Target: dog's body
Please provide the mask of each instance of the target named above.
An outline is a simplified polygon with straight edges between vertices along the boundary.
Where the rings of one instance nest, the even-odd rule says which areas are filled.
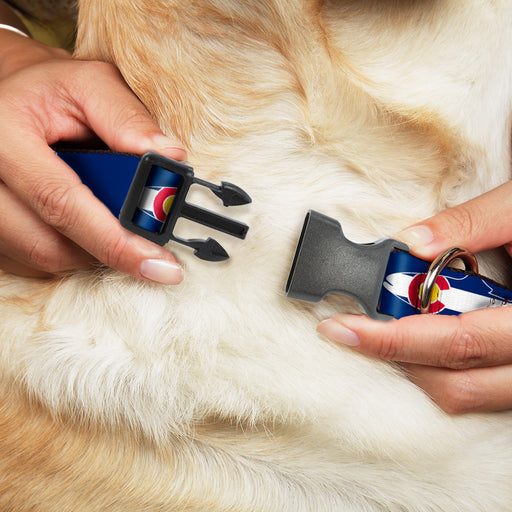
[[[314,306],[284,298],[284,287],[304,216],[310,207],[340,220],[348,237],[360,242],[391,235],[409,224],[494,187],[510,177],[510,117],[512,93],[512,5],[506,1],[321,2],[298,0],[111,1],[81,1],[77,56],[113,62],[166,131],[184,142],[197,175],[212,181],[232,181],[251,193],[253,204],[236,208],[237,217],[251,226],[248,238],[243,242],[218,235],[232,257],[226,263],[205,263],[177,245],[169,245],[186,268],[184,284],[174,287],[154,286],[108,270],[82,272],[54,283],[4,276],[0,279],[1,307],[0,510],[5,511],[316,511],[507,511],[512,501],[512,414],[447,416],[395,366],[331,345],[314,332],[317,322],[338,310],[356,310],[348,299],[332,298]],[[208,230],[187,224],[185,233],[204,236]],[[216,208],[216,200],[204,194],[200,204]]]

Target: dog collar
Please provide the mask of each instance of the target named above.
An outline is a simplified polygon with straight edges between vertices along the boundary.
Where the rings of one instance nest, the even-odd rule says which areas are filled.
[[[338,221],[314,211],[309,211],[306,217],[286,286],[286,293],[288,297],[317,303],[330,293],[342,293],[353,297],[370,317],[382,320],[407,316],[423,312],[452,315],[480,308],[502,306],[512,303],[512,291],[472,271],[468,263],[465,271],[443,268],[454,258],[468,259],[468,253],[461,250],[453,249],[443,254],[431,264],[411,255],[406,244],[388,238],[369,244],[356,244],[346,239]]]
[[[154,153],[146,153],[142,157],[105,151],[79,151],[57,150],[57,155],[69,165],[92,191],[111,211],[119,219],[122,226],[135,233],[160,245],[164,245],[170,240],[192,248],[196,256],[202,259],[212,261],[221,261],[230,257],[216,239],[185,239],[175,236],[173,230],[178,219],[182,217],[244,240],[248,230],[248,226],[235,220],[186,202],[186,196],[192,184],[207,187],[222,200],[224,207],[251,203],[251,198],[241,189],[234,184],[223,182],[218,186],[195,177],[192,167]]]

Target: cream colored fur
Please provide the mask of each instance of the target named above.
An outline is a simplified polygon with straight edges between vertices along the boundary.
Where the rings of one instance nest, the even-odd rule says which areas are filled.
[[[86,271],[52,282],[6,276],[0,277],[0,510],[5,511],[228,511],[245,512],[508,511],[512,509],[512,414],[506,413],[451,416],[444,413],[395,366],[333,345],[315,333],[316,323],[334,312],[358,310],[350,300],[336,297],[315,305],[285,299],[284,287],[304,216],[310,207],[340,220],[348,237],[361,242],[392,235],[406,225],[493,188],[509,178],[512,81],[512,4],[508,1],[418,1],[198,0],[189,3],[170,0],[81,0],[77,56],[116,63],[129,84],[167,132],[183,140],[197,175],[212,181],[233,181],[249,192],[254,203],[230,211],[251,227],[245,242],[217,235],[232,257],[225,263],[206,264],[175,244],[169,246],[186,268],[185,282],[175,288],[142,282],[107,269]],[[197,201],[218,209],[216,200],[196,190]],[[185,233],[203,236],[209,231],[187,224]]]

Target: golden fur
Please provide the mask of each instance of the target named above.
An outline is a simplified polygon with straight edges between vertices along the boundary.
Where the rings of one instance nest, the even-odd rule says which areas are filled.
[[[316,511],[507,511],[512,501],[512,414],[449,416],[441,411],[394,366],[334,346],[315,333],[316,322],[339,310],[356,311],[352,300],[334,297],[315,306],[285,299],[283,289],[304,215],[310,207],[340,220],[349,238],[364,242],[391,235],[409,224],[503,183],[510,175],[510,109],[512,97],[512,6],[506,1],[422,1],[196,0],[188,3],[169,0],[81,0],[77,57],[113,62],[165,131],[183,141],[197,175],[212,181],[230,180],[250,192],[254,203],[237,209],[237,217],[251,225],[246,242],[218,237],[231,255],[230,261],[210,266],[175,245],[168,246],[186,267],[185,281],[175,288],[140,282],[107,269],[84,271],[51,283],[5,275],[0,278],[0,507],[1,511]],[[187,235],[205,236],[206,229],[187,225]],[[205,194],[200,203],[215,208],[217,202]],[[497,274],[497,260],[490,259],[486,271]]]

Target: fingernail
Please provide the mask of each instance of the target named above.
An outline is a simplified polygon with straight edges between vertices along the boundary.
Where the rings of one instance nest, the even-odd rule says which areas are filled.
[[[317,328],[318,332],[319,332],[334,342],[348,346],[354,347],[359,346],[360,342],[359,336],[353,331],[347,328],[338,322],[332,319],[326,319],[319,324]]]
[[[171,285],[178,284],[183,280],[183,268],[178,264],[164,260],[154,259],[147,259],[142,262],[139,269],[140,274],[147,279],[163,284],[167,284]]]
[[[430,228],[424,225],[420,225],[418,226],[414,226],[406,229],[397,234],[396,238],[402,241],[408,245],[410,249],[415,250],[423,248],[429,245],[434,240],[434,236]]]
[[[168,155],[177,160],[185,160],[187,156],[185,150],[181,148],[178,142],[162,134],[156,134],[151,139],[155,146],[155,150],[165,151]]]

